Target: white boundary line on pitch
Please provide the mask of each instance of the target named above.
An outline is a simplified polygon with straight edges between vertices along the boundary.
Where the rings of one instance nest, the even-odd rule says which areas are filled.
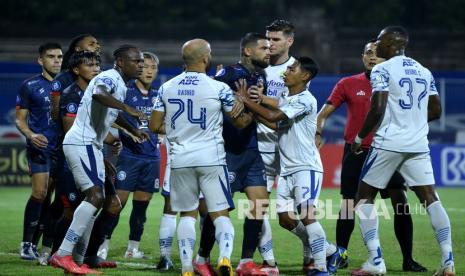
[[[141,263],[128,262],[124,262],[116,261],[117,265],[120,265],[128,267],[135,267],[140,268],[155,269],[156,267],[156,265],[152,265]],[[19,254],[17,253],[5,252],[0,252],[0,256],[14,256],[19,257]]]

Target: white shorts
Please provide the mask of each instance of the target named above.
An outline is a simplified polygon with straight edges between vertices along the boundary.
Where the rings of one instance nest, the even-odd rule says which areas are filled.
[[[276,207],[277,213],[292,212],[298,211],[302,203],[308,203],[306,204],[316,206],[318,201],[323,181],[323,173],[321,172],[310,170],[306,170],[304,171],[300,171],[284,176],[280,176],[279,179],[276,198],[277,198]]]
[[[267,192],[271,192],[277,176],[279,176],[280,172],[280,159],[279,152],[260,152],[263,162],[265,166],[266,179],[267,183]]]
[[[161,192],[163,196],[170,197],[170,183],[169,178],[170,180],[171,170],[170,163],[168,162],[165,169],[164,179],[162,188],[162,192]],[[202,192],[200,192],[199,197],[199,199],[204,199],[204,196]]]
[[[104,190],[105,174],[105,168],[103,158],[103,152],[93,144],[84,146],[76,145],[65,145],[63,147],[64,154],[69,167],[72,173],[77,187],[80,191],[84,191],[94,186],[99,186]]]
[[[371,148],[363,166],[360,179],[369,185],[379,189],[385,189],[394,172],[397,171],[402,175],[405,180],[405,184],[409,186],[418,186],[431,185],[435,184],[431,160],[430,156],[428,152],[422,153],[405,153],[389,151],[375,148]]]
[[[174,212],[185,212],[194,210],[198,208],[200,191],[202,192],[206,203],[208,212],[214,212],[234,208],[234,204],[232,199],[230,186],[228,180],[228,172],[226,166],[207,166],[203,167],[197,167],[179,168],[171,169],[170,186],[171,207]]]

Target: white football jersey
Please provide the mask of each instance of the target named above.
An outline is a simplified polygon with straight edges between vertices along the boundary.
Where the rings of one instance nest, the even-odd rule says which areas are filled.
[[[283,121],[278,122],[279,149],[281,166],[281,176],[285,176],[298,171],[307,170],[311,170],[323,172],[323,168],[318,148],[316,147],[314,138],[316,130],[317,102],[314,96],[307,90],[298,94],[285,97],[280,103],[279,109],[290,119]]]
[[[403,56],[396,56],[374,67],[371,74],[371,82],[373,93],[384,91],[389,91],[388,101],[384,117],[379,127],[374,136],[372,147],[399,152],[429,152],[427,135],[429,131],[428,120],[428,104],[429,96],[438,94],[435,85],[434,78],[429,70],[416,61],[408,57]]]
[[[233,106],[233,93],[227,84],[215,80],[203,73],[191,72],[184,72],[160,86],[158,99],[154,106],[154,110],[165,113],[165,124],[166,136],[169,143],[169,154],[172,168],[176,168],[200,166],[226,165],[224,143],[222,135],[223,123],[223,111],[230,112]]]
[[[288,88],[284,84],[283,78],[288,66],[292,65],[295,61],[294,57],[289,57],[289,59],[284,63],[277,65],[272,65],[268,66],[265,70],[266,74],[267,86],[266,96],[278,99],[283,95],[287,96],[288,92]],[[269,152],[269,153],[278,151],[278,137],[276,131],[273,130],[258,122],[257,127],[257,135],[259,151],[262,152]]]
[[[96,93],[97,86],[105,86],[113,97],[120,102],[124,102],[126,95],[127,88],[123,79],[119,72],[114,69],[110,69],[99,74],[91,80],[81,100],[75,121],[70,129],[65,136],[63,144],[80,145],[88,145],[93,143],[99,147],[103,147],[103,142],[119,113],[119,109],[110,108],[92,100],[92,95]]]

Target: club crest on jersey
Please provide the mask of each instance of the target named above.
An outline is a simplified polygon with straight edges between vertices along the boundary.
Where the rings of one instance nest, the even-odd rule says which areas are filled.
[[[55,91],[58,91],[61,87],[61,83],[58,81],[53,81],[52,85],[52,89]]]
[[[71,193],[68,195],[68,199],[71,201],[75,201],[76,199],[76,194],[75,193]]]
[[[77,110],[77,105],[74,103],[69,103],[66,107],[67,112],[70,113],[75,113]]]
[[[117,179],[120,181],[122,181],[126,179],[126,172],[124,171],[119,171],[117,174]]]
[[[103,78],[102,81],[104,83],[111,87],[113,87],[113,80],[110,78]]]
[[[236,178],[236,173],[234,172],[229,172],[228,175],[228,180],[231,185],[233,182],[235,182]]]

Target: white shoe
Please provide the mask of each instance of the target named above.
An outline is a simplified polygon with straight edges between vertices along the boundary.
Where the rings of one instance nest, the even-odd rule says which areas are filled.
[[[144,254],[144,252],[140,251],[139,250],[134,248],[135,249],[129,250],[128,248],[125,253],[124,258],[129,259],[141,259],[145,257]]]
[[[441,266],[433,275],[434,276],[455,276],[455,268],[453,263],[449,263],[449,264]]]
[[[37,247],[30,242],[21,242],[19,251],[20,257],[21,259],[28,260],[35,260],[39,258],[39,253],[38,255]]]
[[[381,259],[379,264],[375,265],[368,261],[365,262],[360,269],[355,270],[351,271],[351,275],[356,276],[371,276],[385,275],[386,273],[386,268],[385,263],[383,259]]]
[[[38,264],[43,266],[47,266],[51,255],[50,254],[49,252],[42,252],[37,260],[38,260]]]
[[[108,256],[109,246],[110,239],[105,239],[105,240],[100,246],[97,253],[97,256],[104,260],[106,260]]]

